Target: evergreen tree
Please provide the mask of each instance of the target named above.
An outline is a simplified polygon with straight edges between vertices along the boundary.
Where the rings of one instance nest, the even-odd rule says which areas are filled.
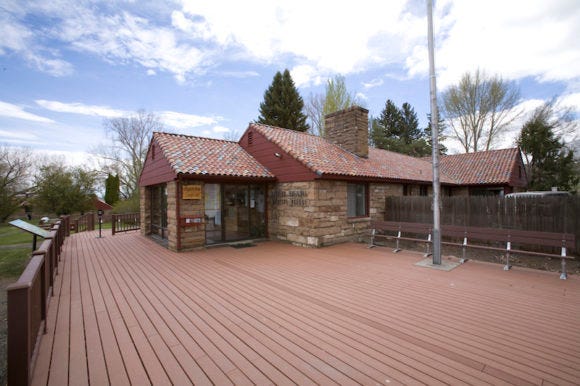
[[[110,205],[114,205],[118,201],[120,197],[120,179],[118,175],[113,176],[109,173],[105,182],[105,194],[104,201]]]
[[[439,155],[445,155],[448,149],[447,149],[443,142],[447,137],[443,134],[447,127],[444,119],[438,114],[439,118],[438,119],[438,135]],[[428,124],[424,131],[426,139],[428,143],[428,148],[431,155],[433,143],[432,139],[431,118],[430,112],[427,116],[428,120]]]
[[[518,142],[526,160],[529,183],[528,188],[532,190],[550,190],[553,186],[561,190],[574,190],[579,181],[579,177],[576,172],[577,164],[574,158],[574,151],[567,148],[555,131],[563,126],[564,122],[556,116],[553,103],[549,102],[538,108],[527,122],[523,126]]]
[[[371,126],[371,141],[375,147],[418,157],[425,156],[430,154],[430,147],[425,132],[419,128],[418,121],[415,111],[410,104],[404,103],[400,109],[389,99],[386,103],[384,108],[379,118],[372,121]]]
[[[264,93],[264,100],[260,105],[260,115],[257,121],[260,123],[304,132],[308,130],[309,126],[306,122],[307,116],[303,113],[304,105],[303,100],[295,86],[289,71],[286,69],[283,74],[279,72],[276,73],[270,86]]]

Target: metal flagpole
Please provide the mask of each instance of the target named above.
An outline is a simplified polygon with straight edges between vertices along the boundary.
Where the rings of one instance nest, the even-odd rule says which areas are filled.
[[[430,91],[431,113],[432,143],[433,184],[433,236],[432,240],[433,244],[433,265],[441,265],[441,243],[440,220],[440,191],[439,168],[438,121],[438,114],[435,69],[433,35],[432,0],[427,0],[428,34],[429,68],[430,66]]]

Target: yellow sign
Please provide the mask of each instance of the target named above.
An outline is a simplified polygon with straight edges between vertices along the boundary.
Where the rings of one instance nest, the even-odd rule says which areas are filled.
[[[193,200],[197,199],[198,200],[202,198],[201,186],[199,185],[183,185],[182,188],[182,199],[187,200]]]

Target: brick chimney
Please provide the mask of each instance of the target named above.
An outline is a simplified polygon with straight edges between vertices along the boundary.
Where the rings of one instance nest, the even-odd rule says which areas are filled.
[[[325,138],[332,143],[340,146],[344,149],[364,158],[368,158],[368,110],[358,106],[353,106],[346,109],[325,115]]]

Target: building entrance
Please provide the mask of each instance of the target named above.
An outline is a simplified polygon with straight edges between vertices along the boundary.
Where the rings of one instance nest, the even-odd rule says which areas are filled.
[[[206,244],[236,241],[253,238],[266,237],[266,191],[265,186],[259,185],[235,184],[209,184],[205,183],[205,193]]]

